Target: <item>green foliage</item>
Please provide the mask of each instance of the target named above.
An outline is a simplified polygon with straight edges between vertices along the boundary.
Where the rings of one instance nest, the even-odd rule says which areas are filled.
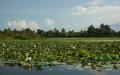
[[[32,39],[32,37],[31,36],[21,35],[18,35],[14,36],[14,39],[25,40]]]
[[[88,63],[94,64],[95,62],[96,64],[100,62],[106,62],[113,63],[114,60],[114,63],[120,63],[120,46],[120,42],[118,41],[84,41],[85,40],[81,41],[79,39],[75,40],[68,39],[68,40],[46,39],[44,40],[10,40],[12,41],[8,40],[6,41],[7,40],[0,41],[0,59],[3,60],[7,60],[5,61],[11,60],[15,60],[20,62],[33,63],[35,64],[37,62],[54,62],[54,61],[67,63],[69,64],[80,63],[85,66],[86,65],[87,67]]]
[[[76,32],[73,30],[67,31],[66,33],[66,31],[63,27],[61,31],[57,30],[59,29],[54,28],[54,30],[50,30],[46,31],[38,29],[36,33],[36,31],[33,31],[30,29],[29,28],[20,30],[20,31],[15,29],[13,30],[10,29],[10,28],[2,30],[0,30],[0,39],[22,39],[20,40],[34,39],[43,37],[54,38],[72,38],[76,37],[74,38],[81,37],[120,37],[120,31],[116,32],[116,31],[111,29],[109,25],[101,24],[99,28],[96,28],[92,25],[89,26],[87,30],[83,30]]]

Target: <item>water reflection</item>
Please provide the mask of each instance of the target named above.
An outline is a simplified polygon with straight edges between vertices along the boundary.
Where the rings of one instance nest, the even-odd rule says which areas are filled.
[[[63,63],[56,63],[54,62],[50,63],[52,62],[48,63],[49,62],[43,63],[38,63],[34,64],[26,63],[21,63],[13,62],[15,63],[8,62],[4,62],[3,65],[0,66],[0,75],[67,75],[65,74],[73,75],[120,75],[119,66],[120,65],[115,65],[115,64],[107,66],[105,65],[103,65],[99,66],[101,65],[84,66],[84,67],[80,64],[74,64],[70,65]]]
[[[95,72],[91,70],[85,69],[87,70],[83,70],[71,69],[67,69],[68,67],[67,66],[65,67],[64,65],[61,65],[57,66],[51,66],[53,67],[46,66],[42,66],[42,70],[38,70],[37,68],[37,71],[35,67],[33,67],[31,71],[29,70],[25,70],[21,69],[20,70],[18,66],[10,67],[6,66],[8,67],[2,67],[4,68],[0,69],[0,75],[67,75],[65,74],[72,75],[95,75]],[[41,67],[40,65],[39,69]]]

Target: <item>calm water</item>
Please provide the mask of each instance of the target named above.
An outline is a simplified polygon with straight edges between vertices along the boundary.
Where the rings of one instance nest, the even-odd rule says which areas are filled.
[[[76,67],[78,66],[74,67],[69,65],[60,65],[58,66],[50,66],[52,67],[47,66],[37,67],[37,70],[34,66],[31,70],[26,70],[17,66],[9,67],[11,66],[4,66],[0,67],[0,75],[120,75],[120,70],[106,70],[99,72],[95,72],[97,71],[86,68],[84,70],[80,68]]]

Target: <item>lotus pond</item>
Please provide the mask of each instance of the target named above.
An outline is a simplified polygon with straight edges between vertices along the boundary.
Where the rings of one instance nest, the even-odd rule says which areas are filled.
[[[65,74],[74,75],[94,75],[98,74],[95,72],[101,72],[105,74],[106,75],[110,75],[114,74],[116,75],[120,75],[119,68],[120,70],[120,41],[118,40],[109,40],[105,41],[99,40],[98,41],[90,40],[89,41],[77,39],[46,39],[42,40],[1,40],[0,43],[0,75],[24,75],[40,75],[38,74],[45,75],[67,75]]]

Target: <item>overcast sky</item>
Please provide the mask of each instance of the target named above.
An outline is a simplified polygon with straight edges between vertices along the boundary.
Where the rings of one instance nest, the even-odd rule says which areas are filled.
[[[86,29],[88,26],[92,24],[96,26],[96,27],[100,25],[102,23],[109,24],[113,24],[120,23],[120,0],[0,0],[0,29],[3,29],[9,27],[18,29],[25,28],[29,28],[33,30],[40,29],[48,30],[49,29],[57,28],[59,29],[64,28],[68,30],[73,30],[78,31],[82,29]]]

